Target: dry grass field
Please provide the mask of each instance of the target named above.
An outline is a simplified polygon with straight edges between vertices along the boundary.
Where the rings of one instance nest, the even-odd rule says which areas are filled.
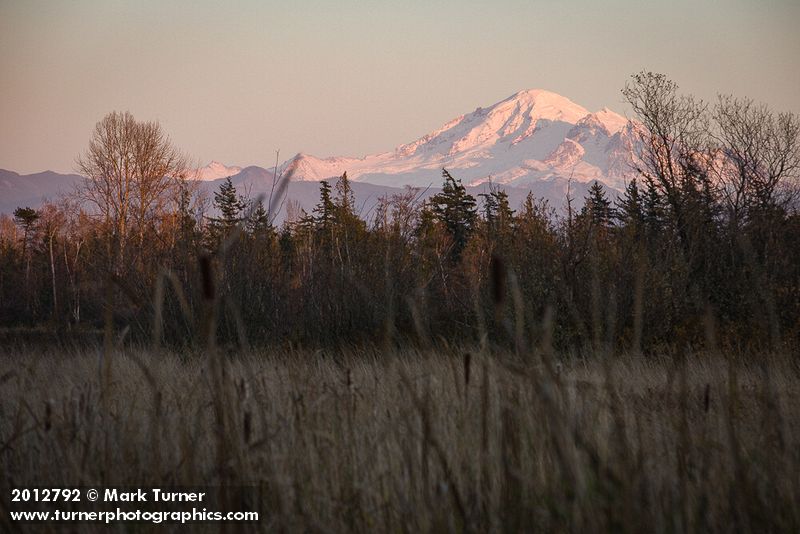
[[[661,357],[512,355],[443,347],[435,351],[362,349],[336,352],[290,351],[178,355],[166,352],[119,350],[107,366],[96,350],[11,352],[0,355],[0,492],[15,486],[119,486],[248,485],[262,489],[262,519],[257,526],[237,526],[265,532],[545,532],[800,532],[800,371],[796,360],[787,355],[741,358],[711,354]],[[41,532],[53,525],[27,525]]]

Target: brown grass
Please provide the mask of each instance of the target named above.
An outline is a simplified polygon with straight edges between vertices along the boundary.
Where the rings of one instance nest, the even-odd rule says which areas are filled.
[[[695,532],[800,530],[800,383],[796,360],[771,355],[755,365],[707,354],[694,354],[682,361],[637,358],[571,359],[559,363],[451,349],[428,353],[360,349],[342,353],[283,351],[211,358],[131,351],[117,351],[109,383],[96,352],[9,353],[0,357],[0,458],[3,468],[0,491],[23,485],[91,486],[256,485],[265,490],[259,531],[578,531]]]

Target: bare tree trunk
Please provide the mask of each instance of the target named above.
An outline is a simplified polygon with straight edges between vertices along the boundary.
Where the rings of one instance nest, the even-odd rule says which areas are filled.
[[[73,268],[70,268],[69,255],[68,257],[67,242],[64,243],[64,262],[72,296],[72,302],[70,308],[73,319],[76,323],[80,322],[80,293],[76,281],[79,256],[83,241],[79,239],[76,244],[76,250]]]
[[[57,291],[55,269],[55,266],[53,250],[53,242],[54,234],[52,231],[49,236],[49,251],[51,271],[52,282],[53,304],[53,317],[54,321],[57,318],[58,308]]]

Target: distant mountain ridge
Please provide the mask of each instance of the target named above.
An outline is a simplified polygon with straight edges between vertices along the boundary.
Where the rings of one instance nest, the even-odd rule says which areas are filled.
[[[30,175],[21,175],[8,171],[0,170],[0,214],[12,214],[15,208],[29,206],[38,209],[46,199],[56,200],[60,192],[69,192],[83,178],[77,175],[66,175],[49,172]],[[536,197],[545,199],[556,209],[562,207],[569,187],[572,198],[576,199],[576,207],[588,193],[589,183],[576,182],[569,184],[561,179],[540,180],[529,187],[497,185],[508,193],[510,205],[515,209],[519,208],[529,192],[533,192]],[[280,208],[273,221],[280,225],[287,217],[289,204],[310,213],[319,201],[319,181],[299,180],[290,182],[285,199],[278,202]],[[274,174],[272,170],[250,165],[230,178],[240,193],[253,198],[263,195],[267,204]],[[405,192],[405,188],[377,185],[365,182],[352,182],[357,214],[369,220],[380,198]],[[200,191],[210,198],[225,178],[199,182]],[[489,191],[489,183],[467,186],[467,191],[476,197]],[[427,187],[418,189],[418,200],[422,201],[439,192],[440,187]],[[19,187],[21,183],[32,177],[24,191]]]
[[[12,213],[16,207],[30,207],[37,208],[46,200],[56,200],[59,195],[73,190],[75,185],[83,178],[77,174],[62,174],[50,171],[24,175],[0,168],[0,213]]]
[[[378,189],[384,193],[398,192],[407,186],[435,189],[441,182],[441,169],[446,168],[472,190],[482,192],[490,181],[511,192],[512,200],[533,191],[535,196],[548,198],[556,208],[564,201],[568,186],[579,201],[591,182],[597,180],[608,186],[613,194],[622,190],[631,173],[636,144],[635,128],[626,118],[607,108],[592,112],[565,97],[546,90],[534,89],[519,92],[491,106],[455,118],[436,130],[390,151],[361,157],[336,157],[320,158],[302,152],[278,166],[281,173],[290,170],[293,183],[316,182],[337,177],[346,172],[364,198],[376,202]],[[47,172],[23,176],[11,171],[0,171],[0,212],[9,213],[19,205],[39,206],[44,198],[54,199],[59,193],[70,190],[81,177]],[[204,190],[216,189],[220,181],[227,177],[252,194],[269,193],[276,168],[229,166],[214,160],[195,173]],[[289,189],[289,198],[295,195],[301,207],[310,209],[315,186],[293,185]]]

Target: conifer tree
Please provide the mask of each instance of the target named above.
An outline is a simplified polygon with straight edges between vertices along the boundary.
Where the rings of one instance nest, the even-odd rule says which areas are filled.
[[[354,236],[356,232],[362,229],[366,229],[366,226],[356,213],[355,208],[355,197],[349,180],[346,171],[337,181],[335,186],[336,194],[334,199],[335,215],[335,222],[339,229],[349,236]]]
[[[647,186],[643,200],[643,215],[645,224],[649,232],[655,232],[660,230],[665,222],[666,212],[666,203],[654,181],[651,179],[646,179]]]
[[[513,225],[514,217],[514,210],[510,208],[510,206],[507,192],[500,189],[496,189],[490,193],[495,200],[496,210],[493,219],[498,227],[503,228],[509,228]]]
[[[454,178],[447,170],[443,168],[442,173],[444,180],[442,191],[431,198],[430,203],[432,211],[438,220],[444,224],[453,239],[453,246],[452,253],[455,258],[459,257],[465,246],[473,230],[477,217],[476,199],[467,192],[460,180]]]
[[[342,176],[338,179],[335,187],[336,193],[335,205],[338,213],[345,216],[355,214],[355,197],[346,172],[344,172]]]
[[[529,191],[527,195],[523,204],[520,216],[521,219],[532,218],[536,210],[535,202],[533,192]]]
[[[484,200],[484,214],[488,239],[502,249],[504,249],[510,244],[513,234],[515,226],[514,210],[510,208],[507,192],[490,184],[490,192],[481,194]]]
[[[220,216],[210,218],[212,237],[216,240],[230,232],[242,219],[242,213],[246,206],[245,201],[238,195],[235,187],[232,183],[229,176],[220,186],[219,191],[215,192],[213,204],[216,209],[220,212]]]
[[[420,245],[421,249],[423,247],[427,237],[432,234],[437,224],[437,220],[429,202],[425,202],[420,208],[414,232],[414,235]]]
[[[644,217],[642,193],[639,188],[637,179],[633,177],[627,185],[622,197],[617,202],[616,217],[624,227],[630,227],[636,229],[641,228],[644,222]]]
[[[353,260],[352,254],[354,249],[354,245],[359,238],[366,230],[366,223],[355,213],[355,197],[346,172],[335,183],[336,195],[334,199],[335,210],[334,214],[335,232],[334,240],[338,258],[349,265]]]
[[[332,200],[330,183],[326,181],[320,181],[320,201],[313,210],[314,216],[313,216],[317,229],[323,231],[329,231],[332,227],[335,218],[336,206]]]
[[[36,222],[39,218],[39,214],[35,209],[28,207],[17,207],[14,212],[14,219],[23,229],[23,256],[27,255],[28,244],[30,239],[32,230]]]
[[[608,198],[602,185],[599,181],[594,181],[590,187],[588,195],[585,200],[585,204],[581,214],[589,216],[594,224],[603,227],[610,226],[614,213],[611,202]]]
[[[247,230],[250,235],[260,237],[267,235],[271,232],[272,227],[268,212],[267,212],[262,201],[253,201],[256,202],[249,219],[247,222]]]
[[[14,212],[14,219],[23,229],[23,258],[26,264],[25,275],[26,287],[30,278],[31,264],[31,258],[29,252],[29,242],[31,241],[32,233],[36,223],[40,217],[39,213],[35,209],[28,207],[18,207]]]
[[[528,192],[519,215],[516,219],[517,227],[523,235],[535,233],[547,233],[553,230],[552,225],[555,217],[554,211],[549,205],[546,199],[542,199],[537,202],[532,192]]]

